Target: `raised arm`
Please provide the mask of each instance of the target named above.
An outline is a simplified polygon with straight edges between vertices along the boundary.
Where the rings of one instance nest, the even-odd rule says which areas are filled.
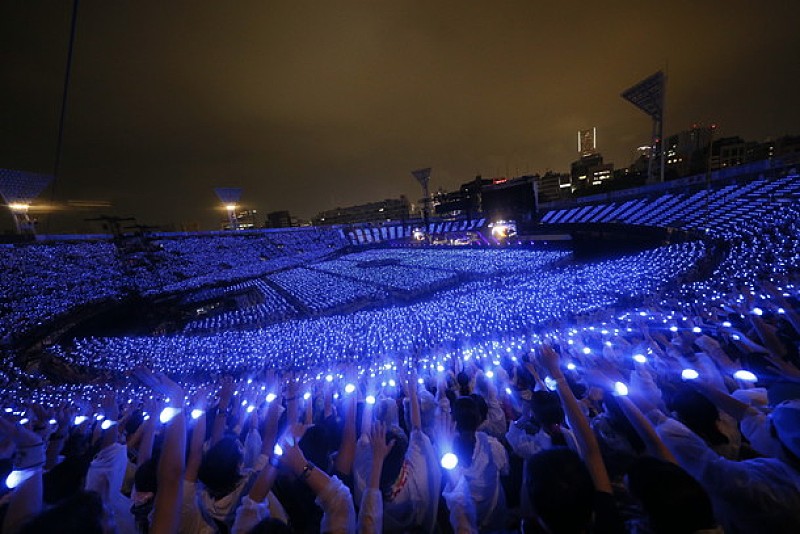
[[[151,458],[152,454],[156,427],[156,423],[158,416],[158,404],[154,402],[149,402],[145,404],[147,412],[151,414],[150,418],[142,423],[140,427],[137,431],[141,430],[140,436],[137,449],[137,468]]]
[[[340,473],[347,475],[351,473],[356,451],[356,422],[357,400],[357,391],[349,393],[345,392],[344,409],[344,421],[342,438],[338,453],[335,462],[335,470]],[[347,384],[356,384],[354,376]]]
[[[45,459],[45,452],[41,437],[23,426],[0,416],[0,438],[4,438],[13,443],[16,450],[16,455],[14,469],[23,473],[28,477],[14,492],[11,496],[7,510],[1,526],[3,532],[16,532],[22,524],[34,517],[41,511],[43,503],[43,490],[42,469]]]
[[[381,475],[384,461],[394,445],[395,441],[386,442],[386,425],[381,422],[376,422],[372,427],[370,434],[370,441],[372,452],[370,471],[366,489],[362,496],[358,518],[358,533],[363,534],[373,533],[377,534],[382,531],[383,521],[383,498],[379,489]]]
[[[421,411],[418,397],[417,384],[417,375],[415,370],[411,369],[404,377],[404,387],[409,398],[410,420],[411,426],[411,430],[422,430]]]
[[[561,370],[559,356],[552,347],[542,346],[542,363],[556,382],[558,391],[568,419],[575,433],[583,458],[592,477],[597,492],[612,493],[612,487],[600,451],[599,445],[587,419],[581,409]]]
[[[170,408],[178,411],[166,424],[165,439],[159,461],[157,474],[158,488],[155,499],[151,532],[155,534],[164,534],[177,532],[179,525],[181,508],[180,503],[184,473],[185,461],[186,422],[183,408],[184,398],[183,390],[176,384],[163,375],[157,375],[164,391],[170,400]]]
[[[356,529],[356,516],[352,496],[349,490],[338,478],[329,476],[323,471],[307,460],[297,444],[303,434],[295,429],[303,425],[293,425],[294,429],[287,431],[293,437],[285,442],[284,451],[281,461],[297,478],[304,481],[317,497],[317,501],[324,513],[319,530],[326,532],[335,532],[354,533]]]
[[[618,396],[618,403],[620,408],[645,444],[651,455],[669,462],[677,464],[676,460],[672,454],[660,438],[651,423],[636,405],[626,396]]]
[[[221,440],[224,433],[227,421],[227,412],[234,390],[234,385],[231,377],[227,376],[223,378],[219,397],[219,401],[216,415],[213,424],[211,438],[211,442],[212,446]]]

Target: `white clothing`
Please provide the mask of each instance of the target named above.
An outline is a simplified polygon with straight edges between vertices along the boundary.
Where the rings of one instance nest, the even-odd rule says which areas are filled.
[[[127,468],[128,462],[126,444],[115,443],[100,451],[91,462],[86,476],[85,489],[89,491],[95,491],[100,495],[119,532],[123,534],[136,532],[134,516],[130,513],[131,504],[130,499],[121,493],[122,486]]]
[[[501,443],[496,439],[482,432],[476,432],[476,441],[471,464],[462,468],[461,473],[468,487],[471,498],[474,504],[478,527],[489,529],[502,529],[506,522],[506,503],[505,496],[500,479],[500,474],[508,474],[509,464],[507,452]],[[446,488],[447,492],[452,492],[453,488]]]
[[[441,479],[441,474],[435,452],[429,438],[420,430],[412,430],[404,460],[398,479],[393,487],[393,496],[383,501],[383,522],[382,531],[399,531],[415,526],[420,526],[426,532],[432,531],[435,525],[438,508],[438,498]],[[363,434],[358,441],[353,471],[356,500],[363,501],[363,494],[366,489],[371,467],[372,455],[369,436]]]
[[[726,533],[747,532],[794,533],[800,532],[800,472],[779,459],[763,458],[737,462],[725,459],[712,451],[705,442],[685,426],[674,419],[667,418],[662,415],[656,431],[683,468],[701,483],[713,501],[716,515],[722,524]]]

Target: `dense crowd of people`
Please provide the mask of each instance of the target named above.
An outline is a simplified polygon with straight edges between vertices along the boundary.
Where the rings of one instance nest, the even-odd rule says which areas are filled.
[[[345,256],[320,268],[292,268],[269,276],[270,283],[323,311],[353,300],[364,288],[396,287],[391,280],[417,270],[442,270],[477,276],[416,302],[237,330],[238,316],[222,314],[211,328],[195,334],[87,338],[49,348],[49,364],[76,380],[58,381],[3,354],[0,363],[0,522],[1,532],[318,532],[597,533],[800,532],[800,211],[784,204],[755,221],[729,227],[710,238],[584,263],[563,262],[564,254],[525,251],[371,250]],[[259,277],[235,290],[274,288]]]
[[[777,278],[733,287],[727,297],[688,312],[659,305],[596,313],[579,324],[560,322],[549,329],[470,343],[463,339],[446,352],[413,350],[389,355],[368,368],[345,362],[315,376],[269,370],[203,384],[134,368],[125,387],[23,404],[6,399],[0,430],[4,471],[3,532],[79,531],[184,532],[796,532],[800,527],[800,301],[796,279]]]
[[[54,321],[101,302],[119,300],[133,290],[148,296],[185,292],[215,283],[230,282],[271,272],[323,257],[349,244],[337,229],[308,228],[243,236],[211,235],[200,237],[153,238],[151,245],[155,251],[147,255],[137,254],[135,258],[128,257],[110,241],[95,241],[10,245],[0,247],[0,327],[0,344],[9,344],[23,335],[41,330]]]
[[[353,360],[366,367],[373,359],[410,350],[415,347],[433,350],[450,346],[463,338],[475,343],[492,336],[525,332],[570,314],[590,313],[659,291],[690,270],[706,251],[701,243],[693,242],[659,248],[619,258],[551,268],[547,265],[528,263],[529,272],[480,279],[435,294],[424,300],[403,306],[380,307],[356,312],[289,321],[251,330],[221,329],[217,332],[200,335],[184,335],[97,337],[77,339],[69,346],[57,344],[48,351],[56,359],[84,373],[100,372],[121,375],[140,365],[152,366],[155,370],[185,376],[210,376],[228,373],[239,374],[261,369],[269,356],[269,365],[284,369],[297,369],[310,375],[318,374],[318,368],[334,366],[340,361]],[[324,290],[313,294],[315,300],[328,306],[354,300],[352,285],[346,283],[325,285]],[[308,287],[315,287],[318,272],[308,270]],[[295,273],[297,284],[303,284],[299,273]]]

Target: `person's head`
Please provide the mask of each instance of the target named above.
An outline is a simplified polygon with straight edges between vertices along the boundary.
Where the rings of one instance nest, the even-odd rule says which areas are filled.
[[[125,426],[125,431],[127,436],[133,436],[139,427],[144,421],[144,415],[142,409],[136,409],[131,413],[126,421]]]
[[[590,525],[592,516],[595,490],[589,471],[578,455],[570,449],[560,447],[538,452],[527,461],[527,488],[531,503],[538,518],[553,534],[567,534],[583,532]]]
[[[243,457],[240,443],[234,437],[226,436],[210,448],[203,457],[198,473],[198,478],[205,486],[209,494],[216,498],[223,497],[233,490],[240,478],[240,473]]]
[[[559,397],[554,392],[546,391],[534,391],[531,396],[530,407],[532,416],[541,426],[546,427],[563,423],[565,416]]]
[[[376,403],[374,412],[376,420],[384,423],[389,427],[394,427],[399,426],[399,417],[397,403],[394,398],[382,398]]]
[[[474,398],[467,396],[457,398],[453,404],[452,413],[454,421],[456,425],[456,430],[460,433],[475,433],[482,420],[478,405]]]
[[[66,458],[43,475],[43,501],[49,504],[54,504],[74,495],[83,489],[90,462],[88,456],[71,456]]]
[[[307,459],[315,465],[326,471],[329,464],[330,453],[333,447],[331,443],[330,432],[327,430],[325,425],[314,425],[307,430],[299,442],[299,446],[305,457]]]
[[[115,531],[114,525],[109,524],[109,518],[105,511],[100,495],[94,492],[81,491],[65,499],[37,516],[22,528],[21,534],[37,534],[47,532],[57,532],[61,534],[102,534]]]
[[[730,441],[718,428],[719,413],[716,407],[704,396],[687,385],[680,385],[673,394],[668,401],[669,408],[676,414],[678,419],[699,436],[705,440],[710,446],[717,446],[726,444]]]
[[[77,432],[72,432],[65,441],[62,453],[65,457],[84,456],[90,453],[91,447],[91,435]]]
[[[475,402],[480,418],[480,423],[483,423],[487,419],[488,415],[488,404],[483,396],[477,393],[472,393],[470,396]]]
[[[150,458],[139,466],[136,470],[134,477],[134,482],[137,492],[144,493],[156,493],[157,489],[157,469],[158,463],[155,458]]]
[[[692,533],[699,530],[712,529],[716,526],[711,500],[700,484],[686,472],[675,464],[651,457],[643,457],[638,459],[631,465],[627,475],[627,482],[630,492],[640,501],[652,528],[656,533],[673,534]]]
[[[616,396],[610,392],[605,392],[604,397],[603,404],[608,421],[615,430],[624,436],[626,440],[637,453],[642,453],[645,449],[645,444],[620,407]]]
[[[456,377],[459,389],[459,394],[463,396],[467,396],[471,394],[470,387],[470,381],[469,376],[463,371],[458,373],[457,377]]]
[[[386,443],[390,443],[393,439],[395,442],[384,460],[379,484],[379,488],[384,496],[391,498],[391,488],[397,480],[400,475],[403,465],[408,447],[408,439],[404,433],[399,428],[395,427],[387,429],[386,438]]]

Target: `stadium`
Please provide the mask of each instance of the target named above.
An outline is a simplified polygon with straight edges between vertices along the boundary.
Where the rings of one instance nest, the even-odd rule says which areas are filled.
[[[329,227],[191,234],[163,233],[124,239],[72,236],[4,247],[2,345],[9,356],[3,359],[6,399],[56,394],[61,387],[85,387],[99,376],[124,381],[131,371],[142,364],[187,380],[230,374],[242,380],[262,375],[268,369],[299,372],[306,382],[344,363],[357,363],[362,375],[379,376],[386,360],[411,360],[435,370],[462,349],[507,351],[526,339],[567,335],[557,327],[578,317],[595,317],[597,329],[637,313],[640,306],[671,303],[668,315],[718,308],[734,288],[763,279],[791,285],[798,263],[797,206],[800,187],[793,165],[770,169],[770,176],[738,173],[733,179],[721,175],[711,184],[666,183],[661,192],[650,187],[623,191],[571,207],[544,210],[536,229],[539,234],[571,234],[589,229],[668,230],[670,244],[638,251],[576,258],[569,241],[554,241],[519,235],[497,242],[486,220],[429,222],[428,233],[434,236],[473,230],[484,236],[485,245],[441,246],[420,244],[412,235],[421,223]],[[57,382],[71,376],[69,386]]]
[[[10,3],[0,8],[1,39],[13,44],[0,69],[0,116],[0,248],[0,534],[319,534],[695,534],[800,533],[800,135],[765,136],[797,127],[796,68],[792,69],[797,5],[608,6],[602,3],[280,3],[107,3],[63,3]],[[641,77],[644,68],[653,73],[619,94],[622,81]]]
[[[395,398],[408,368],[423,386],[472,376],[509,408],[524,403],[531,379],[546,391],[559,388],[552,376],[540,376],[531,364],[537,345],[556,346],[572,381],[591,369],[604,369],[616,389],[640,386],[645,366],[667,384],[703,374],[762,386],[781,381],[797,357],[796,345],[782,343],[796,314],[800,260],[800,182],[795,165],[786,163],[762,172],[720,173],[705,181],[693,179],[612,193],[577,204],[542,209],[538,223],[498,237],[486,219],[395,224],[200,233],[157,233],[128,236],[52,236],[0,248],[2,266],[2,401],[6,414],[24,423],[33,417],[28,406],[56,407],[73,402],[74,423],[94,420],[97,429],[107,416],[102,399],[111,387],[130,406],[149,406],[154,392],[140,376],[144,368],[177,381],[186,393],[185,409],[200,413],[189,401],[229,379],[248,414],[276,397],[276,375],[305,400],[307,421],[314,421],[312,397],[327,390],[331,404],[357,395],[362,403]],[[698,361],[681,347],[707,345],[727,346],[724,359]],[[432,245],[469,230],[482,236],[471,245]],[[618,246],[620,231],[638,250]]]

